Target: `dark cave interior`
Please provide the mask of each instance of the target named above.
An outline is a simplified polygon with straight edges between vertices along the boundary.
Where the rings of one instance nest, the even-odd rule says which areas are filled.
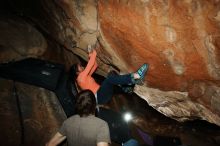
[[[19,82],[5,79],[1,77],[0,80],[0,126],[2,131],[0,137],[1,143],[0,145],[10,146],[19,145],[23,136],[24,145],[27,146],[44,145],[58,129],[66,118],[65,113],[55,93],[43,88]],[[134,93],[130,94],[126,94],[118,91],[115,95],[110,103],[104,105],[104,107],[122,114],[126,111],[130,111],[134,117],[132,121],[128,123],[132,136],[139,141],[140,144],[145,145],[150,145],[152,140],[163,138],[167,138],[163,142],[170,140],[169,138],[178,137],[184,146],[220,146],[220,127],[214,124],[201,120],[193,120],[185,122],[179,122],[168,117],[160,113],[152,107],[144,100]],[[76,62],[76,60],[81,60],[81,62],[85,62],[83,57],[81,58],[77,55],[75,55],[65,47],[70,45],[72,49],[76,45],[75,41],[67,41],[65,45],[60,42],[56,37],[56,28],[58,24],[53,20],[48,12],[56,11],[64,20],[69,18],[56,3],[52,0],[45,2],[42,0],[5,0],[1,2],[0,9],[1,13],[0,18],[1,23],[7,24],[9,21],[13,21],[15,28],[17,20],[26,22],[22,24],[18,23],[18,25],[23,25],[24,29],[26,27],[26,23],[35,29],[44,37],[47,43],[46,50],[45,52],[34,55],[30,52],[25,52],[25,50],[20,50],[14,49],[9,40],[4,43],[5,39],[0,40],[0,54],[1,63],[24,59],[24,58],[33,57],[50,61],[64,65],[66,73],[68,71],[72,63]],[[149,136],[150,140],[147,142],[138,131],[141,131]],[[102,82],[103,76],[97,74],[93,77],[99,82]],[[22,121],[19,119],[18,102],[20,103],[20,109],[23,117]],[[17,94],[20,101],[16,100],[16,96],[14,92],[14,85],[16,86]],[[32,38],[32,33],[21,39],[25,40],[28,37]],[[43,42],[30,42],[42,46]],[[120,144],[114,142],[111,144],[116,146]],[[51,4],[51,9],[48,9],[48,4]],[[10,32],[13,31],[9,29],[4,31]],[[20,122],[24,123],[22,129]],[[25,47],[29,47],[28,42]],[[10,39],[10,35],[6,38]],[[66,60],[70,58],[71,61]],[[0,31],[3,31],[1,27]],[[0,39],[4,37],[3,35]],[[66,145],[65,143],[61,145]]]

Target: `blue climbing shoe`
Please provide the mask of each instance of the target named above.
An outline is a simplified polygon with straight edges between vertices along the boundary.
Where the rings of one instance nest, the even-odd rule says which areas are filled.
[[[137,73],[139,74],[140,78],[140,79],[144,79],[145,74],[148,68],[148,64],[144,64],[138,69]]]
[[[138,69],[136,73],[140,76],[140,78],[135,80],[135,83],[138,84],[143,84],[143,81],[146,73],[148,69],[149,65],[145,63],[146,64],[144,64]]]

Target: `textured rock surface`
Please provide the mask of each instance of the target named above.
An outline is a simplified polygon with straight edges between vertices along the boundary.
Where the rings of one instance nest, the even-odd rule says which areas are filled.
[[[116,0],[100,1],[88,0],[86,1],[62,0],[57,2],[63,9],[63,10],[70,19],[68,22],[73,24],[75,30],[74,37],[78,48],[70,48],[73,52],[85,57],[85,52],[87,44],[94,44],[97,39],[100,46],[99,63],[117,66],[123,72],[135,71],[142,63],[146,62],[150,64],[150,68],[146,78],[147,87],[154,88],[154,96],[149,96],[148,88],[142,92],[137,87],[136,93],[146,100],[151,105],[156,109],[166,115],[181,121],[188,119],[196,119],[194,118],[204,119],[215,124],[220,125],[220,99],[219,88],[220,68],[219,64],[220,34],[220,19],[219,21],[220,2],[216,0],[209,1],[203,0],[196,1],[192,0],[178,0],[154,1],[150,0],[146,1],[140,0],[136,1],[126,0]],[[164,104],[163,100],[158,100],[157,97],[163,97],[167,102],[173,104]],[[108,70],[104,64],[101,68],[105,71]],[[174,95],[177,100],[172,101]],[[179,112],[170,112],[178,109]],[[168,91],[172,94],[164,94]],[[103,50],[107,53],[102,54]]]
[[[0,33],[1,31],[0,40],[0,49],[1,53],[0,54],[1,62],[3,62],[22,59],[22,58],[29,57],[40,56],[46,51],[47,47],[47,43],[43,35],[32,26],[20,18],[18,17],[0,17]]]
[[[203,119],[220,126],[219,117],[220,106],[219,79],[219,50],[220,4],[219,0],[134,0],[82,0],[32,0],[15,0],[2,2],[0,7],[19,17],[7,19],[7,15],[0,16],[0,29],[0,61],[5,62],[24,58],[29,56],[38,57],[65,64],[67,68],[76,61],[74,53],[87,60],[87,44],[98,45],[98,58],[99,68],[97,72],[102,75],[106,75],[109,67],[118,68],[123,72],[135,71],[142,63],[146,62],[150,64],[150,68],[144,86],[136,86],[135,91],[141,98],[135,96],[123,98],[115,98],[123,101],[113,103],[122,109],[130,103],[130,108],[135,114],[136,118],[133,122],[144,131],[153,135],[178,136],[186,145],[203,146],[214,146],[219,145],[219,128],[195,122],[195,126],[177,122],[162,115],[163,114],[179,121]],[[22,102],[22,107],[25,117],[25,127],[29,129],[24,133],[30,137],[25,140],[28,145],[43,145],[54,134],[64,118],[58,103],[54,95],[46,90],[30,87],[25,84],[17,84]],[[0,138],[5,144],[14,145],[19,144],[20,132],[15,102],[12,93],[12,82],[1,79],[0,106],[1,128],[3,132]],[[155,112],[147,103],[155,109],[162,113]],[[12,124],[7,121],[17,121]],[[27,23],[31,23],[34,27]]]
[[[212,123],[219,123],[220,119],[218,115],[209,110],[205,105],[195,102],[191,101],[190,97],[189,97],[187,92],[169,91],[161,91],[157,89],[154,89],[141,86],[136,86],[136,93],[141,97],[146,100],[149,104],[151,106],[156,109],[160,112],[171,118],[175,119],[179,121],[185,121],[189,119],[193,120],[195,119],[199,119],[206,120]]]
[[[98,60],[100,68],[98,72],[104,76],[110,66],[114,66],[118,68],[123,72],[135,71],[142,63],[146,62],[150,64],[149,72],[145,79],[146,83],[145,87],[136,87],[136,93],[146,100],[151,105],[156,109],[166,115],[178,120],[192,119],[199,118],[220,125],[219,119],[220,115],[220,96],[219,92],[220,82],[219,52],[220,44],[220,0],[181,0],[139,0],[135,1],[129,0],[104,0],[100,1],[90,0],[81,1],[77,0],[57,0],[55,1],[50,0],[38,2],[44,10],[43,17],[34,17],[33,13],[31,17],[48,35],[52,36],[55,40],[64,45],[64,47],[87,60],[87,55],[86,48],[88,44],[98,44]],[[162,97],[166,102],[171,104],[163,104],[163,100],[158,100],[157,97]],[[175,108],[179,112],[172,112]]]
[[[24,132],[24,138],[25,142],[24,145],[33,145],[31,146],[44,145],[50,139],[51,135],[54,135],[65,118],[66,118],[62,108],[57,100],[57,98],[54,93],[44,89],[20,83],[15,84],[17,90],[17,94],[20,102],[21,110],[23,116]],[[21,126],[19,122],[19,117],[17,104],[15,95],[13,91],[13,82],[6,80],[0,78],[0,98],[1,96],[0,105],[0,118],[2,119],[0,122],[0,126],[2,130],[1,136],[0,140],[2,145],[20,145],[21,130]]]
[[[45,37],[35,28],[23,19],[19,17],[5,17],[0,16],[0,63],[16,60],[18,60],[29,57],[36,57],[44,59],[62,63],[63,61],[68,66],[74,63],[76,57],[70,52],[60,48],[56,43],[49,40],[46,41]],[[57,131],[66,117],[60,104],[55,94],[47,90],[38,87],[27,85],[29,84],[16,83],[17,92],[19,97],[21,110],[23,116],[24,132],[24,145],[29,146],[33,146],[44,145]],[[18,109],[17,105],[16,98],[13,92],[13,83],[11,80],[7,80],[0,78],[0,128],[2,131],[0,137],[1,145],[10,146],[15,145],[19,145],[21,141],[21,127],[19,119]]]

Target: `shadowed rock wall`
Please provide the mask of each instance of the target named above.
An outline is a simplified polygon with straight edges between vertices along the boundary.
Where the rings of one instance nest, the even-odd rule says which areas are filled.
[[[87,60],[87,44],[97,45],[99,68],[98,73],[105,76],[110,66],[116,67],[120,69],[122,73],[134,71],[143,63],[149,63],[150,67],[146,77],[144,86],[136,86],[135,92],[157,110],[162,113],[177,120],[182,121],[190,119],[203,119],[215,124],[220,125],[220,93],[219,83],[220,73],[219,67],[220,27],[220,0],[214,0],[138,0],[134,1],[130,0],[87,0],[83,1],[75,0],[50,0],[46,1],[36,1],[34,5],[44,11],[36,11],[38,15],[34,13],[29,14],[30,10],[24,8],[23,12],[45,32],[55,40],[61,44],[67,49]],[[23,0],[27,4],[31,2]]]

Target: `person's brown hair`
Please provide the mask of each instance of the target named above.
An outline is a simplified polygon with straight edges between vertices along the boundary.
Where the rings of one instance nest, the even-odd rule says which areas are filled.
[[[91,90],[84,90],[82,91],[77,95],[76,100],[76,113],[80,115],[80,117],[85,116],[89,116],[87,115],[93,114],[94,116],[96,107],[96,101],[95,96]]]

